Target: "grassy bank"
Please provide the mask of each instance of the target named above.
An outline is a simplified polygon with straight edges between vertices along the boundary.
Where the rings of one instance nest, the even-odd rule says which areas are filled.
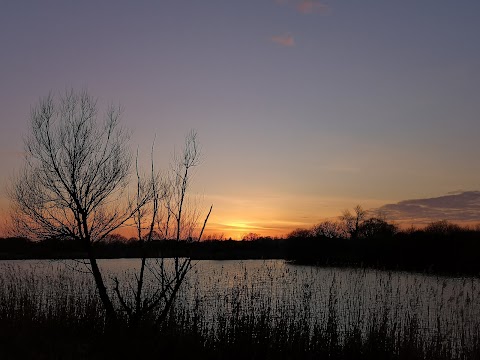
[[[289,287],[288,295],[277,285],[287,278],[269,268],[253,274],[241,273],[229,278],[229,286],[215,286],[226,274],[221,272],[209,274],[209,291],[200,291],[204,285],[193,273],[182,292],[170,317],[158,332],[151,329],[153,314],[136,329],[130,329],[124,321],[113,330],[106,331],[104,314],[89,275],[77,272],[3,266],[0,273],[0,359],[32,358],[59,359],[131,358],[175,355],[179,358],[185,358],[193,353],[196,358],[216,358],[263,359],[267,358],[376,359],[480,359],[480,319],[471,319],[472,315],[461,302],[478,302],[478,289],[465,284],[465,296],[452,292],[453,304],[440,300],[427,323],[418,315],[412,302],[420,303],[425,289],[422,283],[413,284],[405,291],[416,292],[405,306],[412,309],[406,312],[393,300],[400,294],[394,279],[382,279],[381,292],[368,299],[360,289],[353,289],[349,295],[343,292],[340,280],[333,276],[328,283],[321,284],[325,298],[315,298],[315,273]],[[455,305],[459,311],[443,311],[446,307]],[[467,321],[475,321],[473,326],[467,326]],[[314,305],[318,303],[322,304],[319,310]],[[351,277],[359,276],[352,271]]]

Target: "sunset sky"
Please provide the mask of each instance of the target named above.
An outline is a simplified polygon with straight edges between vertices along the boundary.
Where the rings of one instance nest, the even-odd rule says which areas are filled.
[[[12,174],[22,165],[23,137],[28,131],[30,107],[51,91],[56,95],[68,89],[86,89],[103,104],[122,104],[124,124],[134,132],[130,143],[148,158],[149,149],[156,133],[157,166],[166,168],[174,149],[180,149],[187,131],[197,129],[203,155],[202,164],[196,169],[193,191],[203,196],[203,206],[214,205],[208,231],[238,238],[249,232],[275,236],[334,217],[359,203],[368,209],[414,199],[426,199],[469,191],[468,221],[480,214],[480,183],[480,0],[409,0],[399,1],[367,0],[295,1],[291,0],[193,1],[5,1],[0,5],[0,214],[5,215],[9,207],[4,191]],[[450,205],[457,210],[452,220],[463,220],[463,201]],[[399,212],[393,220],[403,220]]]

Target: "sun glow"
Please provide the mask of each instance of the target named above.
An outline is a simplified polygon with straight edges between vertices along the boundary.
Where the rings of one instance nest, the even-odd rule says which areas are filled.
[[[255,225],[245,221],[237,220],[225,220],[227,221],[216,222],[209,224],[208,229],[206,229],[206,235],[213,238],[222,239],[227,239],[240,240],[246,235],[251,233],[255,233],[261,235],[269,235],[267,234],[263,234],[262,229]]]
[[[225,227],[228,228],[227,233],[228,233],[228,237],[230,237],[234,239],[241,239],[247,234],[251,232],[255,232],[256,228],[255,226],[248,225],[247,223],[240,221],[232,221],[234,222],[229,222],[225,224]]]
[[[247,230],[254,227],[250,226],[243,222],[229,222],[231,223],[227,223],[226,226],[231,227],[233,231],[233,229],[237,230],[244,229],[242,230]]]

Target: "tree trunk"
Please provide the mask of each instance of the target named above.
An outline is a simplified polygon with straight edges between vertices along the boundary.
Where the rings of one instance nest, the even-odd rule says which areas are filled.
[[[106,312],[106,318],[107,328],[111,325],[115,325],[117,319],[115,310],[112,302],[110,297],[107,292],[102,275],[98,266],[96,257],[94,256],[92,247],[89,243],[88,254],[92,272],[99,295],[103,305]]]

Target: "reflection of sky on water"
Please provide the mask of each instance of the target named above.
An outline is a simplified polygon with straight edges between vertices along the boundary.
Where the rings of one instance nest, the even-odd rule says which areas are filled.
[[[181,302],[190,309],[194,309],[205,322],[206,328],[215,329],[222,319],[227,319],[232,315],[267,313],[277,326],[286,326],[285,321],[307,321],[324,327],[327,323],[329,312],[329,300],[333,299],[333,308],[338,317],[340,332],[347,331],[350,326],[358,324],[365,330],[373,316],[380,322],[385,315],[388,324],[396,323],[400,329],[415,317],[419,322],[420,330],[430,335],[435,335],[439,318],[443,333],[450,332],[452,341],[459,340],[461,335],[467,336],[472,335],[480,317],[480,279],[433,276],[411,273],[356,269],[311,267],[290,265],[281,260],[249,260],[245,261],[196,261],[180,295]],[[44,275],[51,279],[69,274],[83,279],[82,285],[88,283],[89,275],[72,269],[85,270],[83,265],[69,261],[54,262],[48,261],[1,261],[0,266],[13,266],[20,277],[23,270],[40,277]],[[141,263],[136,259],[99,260],[105,275],[109,289],[113,289],[113,276],[119,276],[122,280],[123,290],[128,289],[128,281],[135,281],[133,270]],[[155,280],[151,275],[146,287],[147,291],[155,288]],[[172,259],[166,259],[167,268],[173,265]]]

